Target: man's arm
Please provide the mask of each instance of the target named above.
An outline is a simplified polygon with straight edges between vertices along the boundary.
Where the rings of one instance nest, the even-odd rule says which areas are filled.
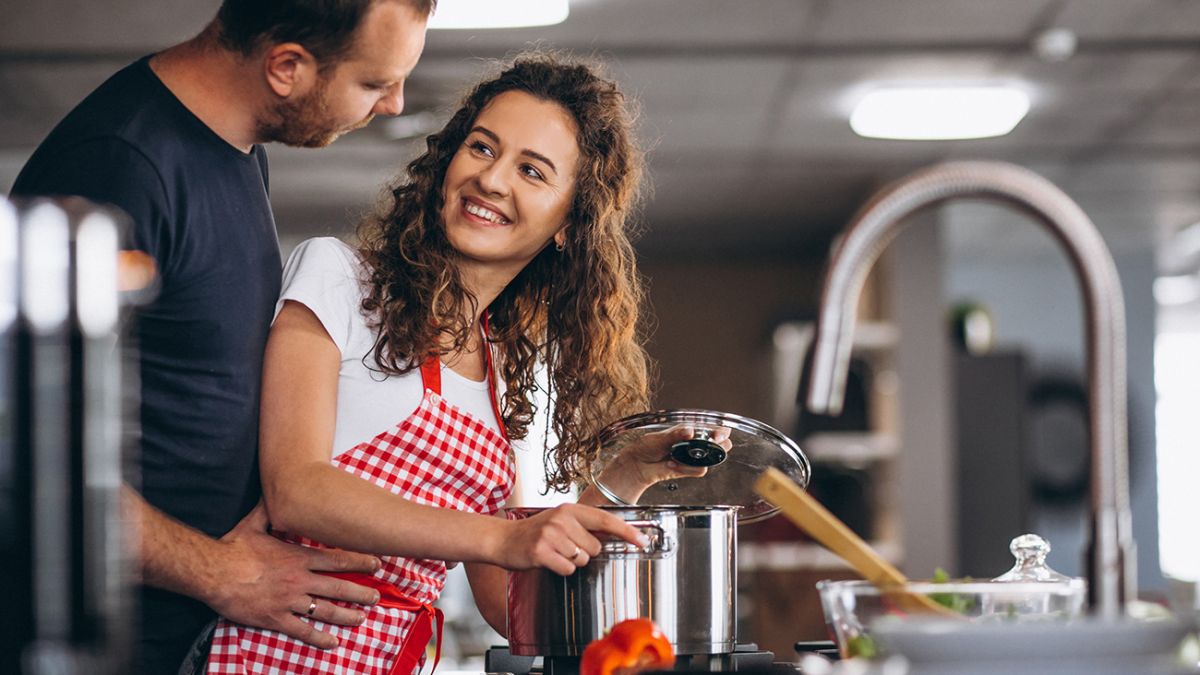
[[[372,556],[335,550],[315,550],[284,543],[269,534],[266,511],[259,505],[226,535],[216,540],[165,515],[127,486],[122,491],[122,506],[127,522],[138,523],[137,549],[144,583],[198,599],[226,617],[243,624],[276,630],[320,647],[336,647],[336,638],[315,630],[295,615],[305,613],[317,597],[314,617],[333,624],[356,625],[362,621],[362,612],[333,605],[329,598],[367,605],[377,601],[377,591],[316,573],[320,571],[375,572],[380,562]],[[171,206],[159,171],[144,155],[125,141],[113,136],[92,138],[50,154],[37,153],[21,173],[13,189],[14,196],[77,196],[120,208],[130,219],[127,245],[151,254],[162,275],[171,269],[172,242],[176,240]]]
[[[363,622],[363,612],[334,605],[329,599],[372,605],[380,599],[376,590],[317,573],[321,571],[373,573],[381,563],[374,556],[333,549],[311,549],[282,542],[267,532],[268,517],[261,503],[234,528],[220,539],[214,539],[175,520],[148,504],[138,493],[126,486],[122,492],[122,506],[127,522],[138,522],[138,549],[144,583],[198,599],[222,615],[238,623],[275,630],[321,648],[336,648],[338,640],[299,619],[298,614],[307,614],[311,603],[317,602],[312,617],[328,623],[353,626]]]

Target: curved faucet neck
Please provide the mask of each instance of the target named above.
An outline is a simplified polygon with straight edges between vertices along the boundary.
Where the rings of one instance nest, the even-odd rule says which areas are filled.
[[[841,411],[859,296],[871,267],[913,213],[959,198],[987,198],[1013,206],[1045,227],[1066,251],[1081,286],[1087,335],[1091,469],[1090,488],[1092,533],[1088,557],[1089,589],[1093,613],[1112,618],[1122,613],[1126,601],[1135,597],[1133,545],[1129,515],[1124,312],[1123,296],[1114,261],[1095,226],[1077,204],[1050,182],[1023,167],[997,162],[951,162],[923,169],[884,188],[859,211],[844,233],[831,258],[821,296],[807,406],[815,412],[835,414]]]

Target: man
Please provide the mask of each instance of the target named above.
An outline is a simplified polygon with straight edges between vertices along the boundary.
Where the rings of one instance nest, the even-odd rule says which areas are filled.
[[[131,246],[153,255],[160,275],[161,293],[136,317],[141,383],[140,491],[125,489],[126,508],[140,523],[143,582],[139,673],[175,673],[193,641],[216,612],[245,624],[277,630],[323,648],[337,645],[334,636],[312,629],[298,614],[345,626],[358,623],[361,612],[332,604],[331,599],[370,604],[378,593],[316,571],[373,571],[379,563],[374,557],[340,551],[319,551],[286,545],[267,534],[267,516],[258,503],[257,436],[262,355],[281,280],[281,260],[268,194],[265,142],[320,148],[379,114],[401,113],[403,85],[423,50],[425,26],[435,0],[225,0],[213,22],[198,37],[129,65],[98,88],[57,126],[24,167],[13,188],[14,195],[75,195],[119,207],[131,217]]]

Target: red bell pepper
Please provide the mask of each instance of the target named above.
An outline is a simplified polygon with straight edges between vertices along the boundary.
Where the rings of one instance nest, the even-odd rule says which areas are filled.
[[[580,675],[631,675],[640,671],[668,668],[674,665],[675,657],[672,646],[660,629],[649,619],[637,618],[619,622],[602,638],[593,641],[585,648],[580,665]]]

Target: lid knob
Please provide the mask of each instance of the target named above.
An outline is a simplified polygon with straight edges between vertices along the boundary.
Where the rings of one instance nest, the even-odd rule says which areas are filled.
[[[709,440],[711,432],[707,429],[696,429],[693,438],[671,445],[671,455],[673,459],[683,465],[697,467],[708,467],[717,465],[725,461],[727,453],[720,445]]]
[[[1051,549],[1049,542],[1040,536],[1031,533],[1019,536],[1013,539],[1010,544],[1010,550],[1016,560],[1014,566],[1006,573],[994,579],[994,581],[1057,581],[1070,580],[1067,576],[1061,574],[1049,567],[1046,563],[1046,558]]]

